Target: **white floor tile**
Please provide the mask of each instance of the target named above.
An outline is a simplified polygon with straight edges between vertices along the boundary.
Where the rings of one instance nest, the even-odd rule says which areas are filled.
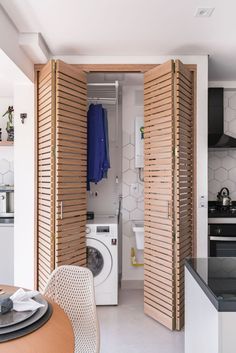
[[[98,314],[100,323],[101,339],[101,353],[180,353],[184,353],[184,332],[172,332],[145,315],[143,312],[143,290],[120,290],[119,305],[117,306],[108,306],[98,307]]]

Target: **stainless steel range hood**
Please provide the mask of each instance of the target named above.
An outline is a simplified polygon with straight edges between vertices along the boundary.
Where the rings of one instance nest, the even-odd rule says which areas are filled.
[[[208,91],[208,147],[213,148],[236,148],[236,139],[224,133],[224,88],[209,88]]]

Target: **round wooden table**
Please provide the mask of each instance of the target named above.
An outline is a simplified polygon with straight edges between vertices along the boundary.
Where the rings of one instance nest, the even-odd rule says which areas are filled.
[[[53,301],[49,300],[53,307],[53,313],[50,319],[41,327],[37,330],[25,336],[6,342],[0,343],[0,353],[74,353],[74,336],[72,327],[70,322],[67,316],[63,310]],[[14,292],[19,288],[13,287],[0,285],[0,288],[4,290],[4,292]]]

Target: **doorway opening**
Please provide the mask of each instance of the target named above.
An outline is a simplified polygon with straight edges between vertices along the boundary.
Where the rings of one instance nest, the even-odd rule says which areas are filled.
[[[132,108],[137,104],[137,115],[140,107],[145,116],[143,129],[142,122],[138,130],[139,139],[144,140],[144,207],[145,243],[144,247],[145,283],[144,309],[146,313],[172,330],[183,326],[183,268],[184,258],[192,253],[193,249],[192,243],[194,230],[194,131],[194,78],[191,70],[179,61],[170,61],[146,71],[144,75],[144,85],[141,89],[131,90],[132,104],[127,103],[128,116],[133,114]],[[85,202],[86,180],[89,175],[86,171],[86,132],[88,100],[86,94],[87,88],[103,87],[111,85],[116,87],[116,83],[123,82],[114,75],[132,75],[121,70],[119,73],[90,73],[86,75],[77,69],[81,69],[80,65],[69,65],[59,61],[47,64],[40,72],[39,96],[41,100],[39,133],[43,132],[40,141],[42,167],[47,164],[47,169],[41,170],[39,184],[42,188],[47,184],[47,200],[45,194],[40,195],[44,209],[52,206],[48,199],[55,201],[55,206],[51,210],[53,217],[44,221],[44,212],[40,214],[40,226],[45,227],[47,221],[55,231],[56,243],[51,241],[51,231],[46,236],[52,252],[44,254],[48,259],[44,273],[49,274],[55,260],[56,265],[75,263],[77,258],[85,263],[86,238],[91,238],[93,219],[87,221],[87,237],[81,230],[86,226],[86,210],[90,211],[88,216],[93,218],[94,209],[99,208],[101,215],[111,216],[109,225],[103,221],[95,224],[96,241],[100,241],[102,236],[104,243],[108,238],[109,244],[105,246],[109,254],[118,244],[118,237],[114,229],[114,218],[119,216],[121,194],[126,187],[127,206],[123,208],[123,213],[127,215],[127,228],[130,228],[131,215],[139,214],[138,202],[133,195],[140,197],[142,173],[135,174],[131,168],[136,163],[132,156],[132,150],[135,154],[134,139],[135,126],[133,121],[130,135],[128,129],[123,126],[129,120],[122,115],[119,128],[119,109],[115,111],[116,122],[110,132],[114,136],[114,154],[117,159],[111,185],[104,188],[113,192],[114,197],[104,203],[104,197],[110,197],[112,192],[104,193],[99,188],[109,183],[108,178],[96,180],[97,185],[91,187]],[[89,97],[91,110],[100,110],[101,116],[105,116],[110,108],[106,106],[105,100],[110,101],[112,97],[97,96],[97,92]],[[101,266],[101,250],[98,252],[88,251]],[[136,252],[134,261],[134,248],[132,247],[132,265],[141,265]],[[50,154],[50,144],[58,147],[58,153]],[[119,181],[122,167],[125,171],[121,189]],[[142,271],[142,267],[134,267],[136,273]],[[115,257],[111,253],[108,257],[111,263]],[[99,139],[106,145],[105,135]],[[107,281],[110,269],[102,282]],[[89,250],[96,247],[91,242]],[[124,107],[124,97],[122,97],[122,111]],[[131,285],[141,283],[134,280]],[[45,242],[45,230],[42,237]],[[100,104],[103,98],[104,107]],[[106,209],[110,201],[111,207]],[[124,281],[121,285],[129,285]],[[130,262],[130,247],[128,258]],[[43,275],[44,283],[47,278]],[[45,251],[43,245],[40,250]],[[54,119],[50,118],[52,112]],[[107,75],[105,81],[103,75]]]

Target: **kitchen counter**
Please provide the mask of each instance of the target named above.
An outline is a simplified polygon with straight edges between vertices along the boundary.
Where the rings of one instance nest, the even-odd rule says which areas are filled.
[[[206,259],[202,258],[186,260],[186,266],[189,271],[198,283],[202,289],[216,309],[220,312],[236,312],[236,258],[212,258],[214,257]]]
[[[186,260],[185,267],[185,353],[234,353],[236,345],[236,258],[210,258],[206,259],[200,258],[195,258]]]

